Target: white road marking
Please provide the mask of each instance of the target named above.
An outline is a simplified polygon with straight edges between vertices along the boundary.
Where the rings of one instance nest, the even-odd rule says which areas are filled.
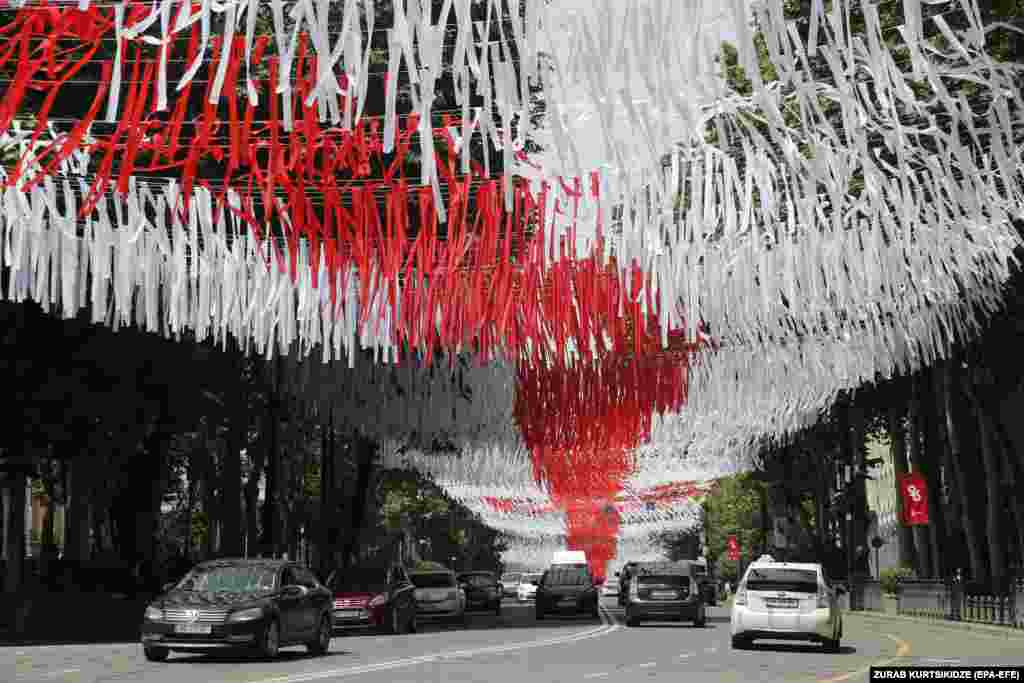
[[[43,676],[45,678],[52,678],[64,675],[65,674],[79,672],[82,670],[79,668],[72,668],[48,673]]]
[[[601,672],[599,673],[594,673],[588,674],[583,677],[586,679],[590,679],[601,678],[609,676],[609,672]]]
[[[467,659],[472,657],[576,642],[602,636],[622,628],[602,610],[600,614],[603,625],[575,634],[537,641],[530,641],[508,645],[484,647],[401,659],[339,669],[303,673],[260,680],[253,683],[302,683],[324,679],[351,676],[413,666],[441,661],[450,661],[456,659]]]
[[[709,648],[705,649],[705,653],[712,654],[717,652],[717,648],[716,648],[712,647],[714,648]]]
[[[693,653],[684,653],[678,656],[679,659],[686,659],[694,656]]]
[[[638,665],[637,664],[637,668],[649,668],[657,665],[657,663],[655,662],[647,662],[649,663],[645,663]]]
[[[932,663],[940,665],[949,664],[959,664],[963,661],[959,659],[943,658],[926,658],[919,661],[926,663]]]

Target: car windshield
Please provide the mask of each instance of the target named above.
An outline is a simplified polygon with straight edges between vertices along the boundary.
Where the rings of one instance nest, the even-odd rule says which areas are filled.
[[[276,585],[276,571],[274,567],[258,566],[219,565],[221,566],[197,567],[180,582],[178,588],[185,591],[220,593],[238,593],[265,592],[274,590]]]
[[[585,566],[558,566],[550,569],[545,573],[542,582],[545,586],[574,586],[591,585],[591,580],[589,574]]]
[[[364,592],[374,593],[387,591],[387,571],[382,568],[356,568],[340,573],[334,577],[331,587],[334,592],[351,592],[355,593]]]
[[[813,570],[782,568],[755,568],[750,570],[746,583],[747,589],[751,591],[782,591],[813,594],[818,592],[817,572]]]
[[[689,587],[689,577],[678,575],[643,575],[637,577],[637,583],[638,587],[643,587],[664,586],[674,588],[680,588]]]
[[[412,582],[416,588],[445,588],[456,586],[455,578],[452,574],[444,573],[426,573],[424,574],[413,574],[411,577]]]
[[[539,581],[541,577],[541,574],[524,574],[521,578],[521,583],[530,584],[535,581]]]
[[[461,581],[475,587],[489,587],[494,585],[495,581],[493,575],[485,574],[470,574],[459,577]]]

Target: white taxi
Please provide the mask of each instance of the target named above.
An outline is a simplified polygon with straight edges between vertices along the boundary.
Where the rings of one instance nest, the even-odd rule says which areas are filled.
[[[832,589],[821,565],[816,563],[792,563],[776,562],[769,556],[763,556],[749,566],[737,588],[731,614],[731,639],[733,648],[741,649],[750,645],[755,639],[778,640],[802,640],[822,643],[827,651],[838,652],[842,635],[842,617],[837,596],[845,591],[841,588]]]

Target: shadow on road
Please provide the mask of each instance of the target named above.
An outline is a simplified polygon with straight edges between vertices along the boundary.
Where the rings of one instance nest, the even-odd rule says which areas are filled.
[[[564,615],[553,616],[549,615],[539,621],[535,619],[533,605],[525,605],[520,607],[506,608],[501,616],[484,613],[470,613],[467,623],[419,617],[418,629],[421,633],[448,632],[528,629],[536,631],[550,631],[565,628],[577,628],[600,625],[605,622],[587,615],[582,616]],[[366,637],[383,635],[378,632],[371,630],[352,629],[345,631],[335,631],[335,637]]]
[[[745,650],[754,651],[760,651],[786,653],[822,653],[823,649],[821,645],[810,643],[804,643],[798,644],[776,641],[763,642],[759,641],[746,647]],[[851,646],[841,646],[838,652],[827,654],[840,655],[848,655],[857,653],[857,649]]]
[[[696,629],[700,630],[709,628],[706,626],[695,626],[692,621],[677,622],[667,621],[645,621],[627,628],[634,629],[656,628],[665,629],[690,630]]]
[[[267,661],[256,653],[234,652],[211,652],[209,653],[182,653],[172,654],[170,661],[174,663],[193,663],[205,661],[213,661],[221,663],[247,663],[255,661]],[[324,655],[313,655],[301,650],[281,650],[274,662],[291,662],[305,660],[327,660],[352,656],[353,652],[342,650],[332,650]]]

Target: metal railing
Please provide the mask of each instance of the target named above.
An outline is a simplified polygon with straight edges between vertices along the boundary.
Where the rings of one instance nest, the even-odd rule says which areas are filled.
[[[1024,577],[1011,580],[1001,590],[971,584],[955,579],[897,579],[897,614],[927,618],[988,624],[1024,629]],[[857,608],[851,599],[851,610]]]

